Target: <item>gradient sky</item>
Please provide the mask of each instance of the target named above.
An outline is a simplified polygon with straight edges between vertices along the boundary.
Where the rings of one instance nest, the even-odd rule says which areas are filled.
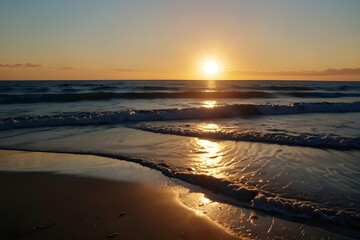
[[[221,65],[222,71],[216,78],[223,79],[319,79],[360,80],[360,0],[180,0],[97,0],[0,0],[0,79],[201,79],[205,77],[200,70],[200,66],[204,59],[216,59]]]

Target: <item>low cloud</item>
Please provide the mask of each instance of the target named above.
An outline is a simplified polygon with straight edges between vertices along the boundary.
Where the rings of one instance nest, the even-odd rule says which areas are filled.
[[[321,72],[319,72],[319,74],[324,75],[356,75],[360,75],[360,68],[343,68],[341,69],[328,69]]]
[[[24,64],[0,64],[0,68],[43,68],[59,70],[74,70],[74,68],[70,66],[56,67],[52,67],[43,65],[43,64],[26,63]]]
[[[27,63],[25,64],[0,64],[0,67],[5,68],[39,68],[44,66],[41,64]]]
[[[345,76],[343,75],[359,76],[360,78],[360,68],[345,68],[337,69],[329,68],[329,69],[318,71],[271,71],[267,72],[257,71],[237,71],[232,73],[237,74],[245,75],[264,76],[297,76],[302,77],[302,76],[306,77],[317,76]]]

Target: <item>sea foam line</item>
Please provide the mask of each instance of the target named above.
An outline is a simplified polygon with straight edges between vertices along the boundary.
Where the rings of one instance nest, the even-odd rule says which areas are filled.
[[[86,112],[64,113],[60,115],[26,116],[6,118],[0,119],[0,130],[19,128],[34,127],[61,126],[74,125],[101,124],[115,124],[127,122],[158,121],[178,120],[199,119],[215,119],[248,116],[271,115],[303,114],[312,113],[335,113],[360,112],[360,102],[344,103],[330,103],[325,102],[321,103],[295,103],[291,105],[271,105],[241,104],[228,105],[211,108],[200,107],[198,108],[174,109],[152,110],[128,110],[109,112]]]
[[[299,146],[317,148],[327,148],[343,150],[354,149],[360,149],[360,137],[354,138],[343,137],[307,135],[296,135],[298,136],[276,133],[268,133],[252,131],[240,132],[204,131],[193,129],[180,129],[160,128],[150,125],[141,125],[134,128],[136,129],[156,133],[183,136],[203,138],[212,139],[237,141],[254,142],[285,145],[292,146]]]

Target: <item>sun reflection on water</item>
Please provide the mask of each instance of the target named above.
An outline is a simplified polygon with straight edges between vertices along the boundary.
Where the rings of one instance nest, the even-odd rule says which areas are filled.
[[[204,162],[210,164],[214,164],[221,160],[221,155],[219,155],[219,152],[220,148],[218,143],[207,140],[201,139],[197,139],[198,149],[200,152],[204,153],[203,158]]]
[[[204,91],[207,92],[211,92],[215,91],[217,87],[216,85],[216,81],[210,80],[208,81],[207,82],[207,90]]]
[[[217,106],[217,102],[212,100],[208,100],[203,102],[203,107],[208,108],[215,108],[213,107]]]
[[[218,124],[210,123],[200,123],[202,124],[198,124],[197,127],[199,130],[207,132],[215,132],[219,130],[220,130],[220,126]]]
[[[196,159],[198,163],[198,165],[197,169],[198,169],[203,173],[216,177],[225,177],[222,173],[223,165],[222,161],[223,157],[223,150],[221,146],[218,142],[202,139],[195,138],[195,142],[196,150],[195,149],[196,155]]]

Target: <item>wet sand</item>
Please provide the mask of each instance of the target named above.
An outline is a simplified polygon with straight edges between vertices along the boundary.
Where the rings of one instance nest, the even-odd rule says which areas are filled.
[[[13,151],[1,151],[0,176],[0,187],[1,191],[0,206],[0,239],[240,239],[206,217],[197,214],[177,201],[174,188],[165,185],[163,179],[152,178],[148,172],[142,173],[142,167],[137,168],[130,164],[119,161],[113,165],[106,162],[100,163],[107,172],[92,174],[86,174],[87,168],[83,166],[80,172],[79,165],[73,164],[72,171],[51,171],[57,165],[66,166],[74,155],[58,154],[58,158],[54,158],[54,154],[41,153],[41,157],[35,153],[16,152],[17,156]],[[106,176],[121,174],[120,179],[106,179]],[[118,169],[117,173],[111,173],[109,169]],[[13,154],[11,158],[7,157]]]

